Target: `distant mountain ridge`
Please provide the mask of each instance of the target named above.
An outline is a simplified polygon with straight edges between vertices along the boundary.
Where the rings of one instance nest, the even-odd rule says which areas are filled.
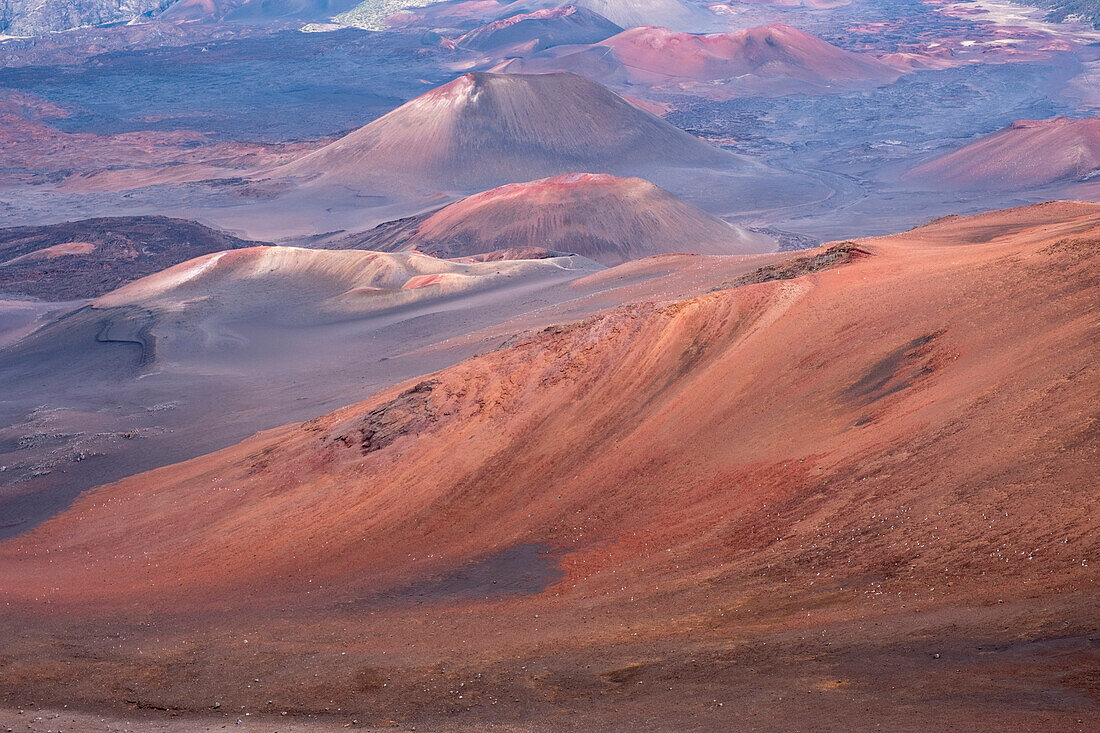
[[[362,0],[65,0],[0,0],[0,35],[35,36],[82,27],[131,22],[142,19],[161,18],[168,20],[232,20],[263,21],[283,19],[317,20],[327,18],[354,7]]]
[[[54,31],[66,30],[85,26],[132,21],[137,18],[155,15],[171,6],[177,0],[69,0],[65,2],[54,2],[39,0],[0,0],[0,34],[19,36],[32,36]]]
[[[1095,27],[1100,27],[1100,0],[1015,0],[1021,4],[1048,9],[1048,19],[1057,22],[1064,22],[1068,20],[1080,18],[1087,21]]]

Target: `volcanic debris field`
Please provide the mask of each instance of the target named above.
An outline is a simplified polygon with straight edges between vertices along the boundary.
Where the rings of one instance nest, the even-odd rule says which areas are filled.
[[[687,730],[1095,731],[1100,703],[1100,481],[1100,202],[1100,34],[1076,5],[985,0],[831,0],[470,1],[172,0],[53,4],[8,0],[0,11],[0,235],[0,731]]]

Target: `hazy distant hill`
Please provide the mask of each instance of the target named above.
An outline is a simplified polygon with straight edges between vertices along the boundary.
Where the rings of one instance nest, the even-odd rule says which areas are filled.
[[[156,14],[173,4],[176,0],[68,0],[64,2],[36,0],[0,0],[0,34],[19,36],[32,36],[52,31],[65,30],[85,26],[128,21],[144,16]]]
[[[1049,19],[1058,22],[1062,22],[1076,17],[1086,21],[1096,27],[1100,27],[1100,0],[1026,0],[1025,4],[1037,7],[1047,8],[1050,12],[1048,14]]]
[[[0,34],[19,36],[34,36],[88,26],[128,22],[144,18],[161,17],[173,20],[224,20],[258,22],[286,19],[316,20],[330,17],[356,5],[358,0],[0,0]]]

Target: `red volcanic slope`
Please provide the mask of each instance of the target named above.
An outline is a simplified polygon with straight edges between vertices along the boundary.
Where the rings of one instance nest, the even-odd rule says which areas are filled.
[[[1091,705],[1088,634],[1095,631],[1098,432],[1096,413],[1100,204],[1061,203],[942,221],[904,234],[798,256],[689,301],[625,307],[579,324],[555,328],[317,419],[263,433],[230,449],[93,490],[34,532],[0,544],[0,599],[18,631],[0,638],[0,683],[42,699],[139,700],[145,705],[192,710],[222,699],[232,709],[350,710],[370,724],[394,718],[435,728],[505,720],[533,725],[574,710],[590,723],[602,714],[728,729],[744,719],[712,702],[745,694],[778,729],[811,714],[835,728],[873,719],[898,730],[1008,717],[1067,728]]]
[[[904,179],[969,190],[1003,190],[1020,189],[1061,182],[1072,182],[1091,176],[1100,165],[1100,118],[1074,119],[1060,117],[1035,121],[1020,121],[951,153],[921,165],[904,175]]]
[[[413,249],[440,257],[466,257],[503,249],[538,248],[575,253],[609,266],[657,254],[684,252],[700,254],[739,254],[774,250],[774,243],[768,238],[751,234],[710,215],[641,178],[620,178],[604,174],[568,174],[525,183],[510,184],[465,198],[438,211],[417,224],[408,238],[396,245],[402,249]]]
[[[577,171],[641,174],[651,170],[702,166],[743,169],[754,166],[744,159],[711,146],[631,104],[597,84],[572,74],[518,75],[475,73],[464,75],[409,102],[377,120],[323,148],[275,170],[274,175],[309,178],[313,182],[379,192],[433,192],[441,190],[483,190],[500,184]]]
[[[814,36],[784,24],[778,23],[767,26],[736,31],[728,34],[698,35],[676,33],[663,28],[633,28],[600,43],[615,50],[624,64],[639,72],[680,77],[700,81],[727,79],[748,74],[785,76],[825,85],[859,81],[893,81],[898,74],[872,58],[845,51]]]
[[[846,51],[782,23],[723,34],[701,35],[674,32],[665,28],[643,27],[630,29],[588,48],[558,48],[530,59],[513,61],[502,70],[534,72],[558,69],[587,73],[608,83],[652,85],[687,85],[722,81],[730,92],[776,95],[796,92],[820,92],[893,82],[902,72],[869,56]]]
[[[600,15],[582,7],[569,5],[562,7],[538,10],[528,13],[523,13],[495,21],[463,35],[457,42],[459,46],[481,51],[491,51],[499,54],[516,53],[532,53],[555,45],[592,43],[605,39],[622,31],[620,27]]]

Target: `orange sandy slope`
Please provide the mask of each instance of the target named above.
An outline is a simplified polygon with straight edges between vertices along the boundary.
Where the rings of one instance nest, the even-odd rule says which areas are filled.
[[[354,652],[384,666],[519,659],[535,653],[581,656],[669,641],[684,656],[708,644],[732,644],[752,633],[796,629],[815,638],[827,626],[876,616],[915,634],[938,613],[944,639],[1009,603],[1043,605],[1028,633],[1080,623],[1096,607],[1097,427],[1100,204],[1053,203],[965,218],[952,217],[900,235],[859,241],[853,261],[801,277],[730,287],[681,302],[634,305],[533,337],[315,420],[270,431],[223,451],[99,488],[33,532],[0,545],[0,597],[13,618],[116,618],[229,610],[270,629],[265,660],[340,648],[332,640],[357,631]],[[454,570],[529,545],[551,557],[543,589],[455,594]],[[70,656],[63,645],[47,652],[21,641],[38,659]],[[882,643],[880,629],[848,638],[852,645]],[[1005,624],[987,630],[1013,640],[1025,631]],[[53,685],[82,666],[54,668]],[[0,681],[33,666],[0,668]]]
[[[1023,571],[1037,589],[1078,575],[1095,492],[1087,492],[1094,419],[1097,270],[1095,237],[1100,205],[1062,204],[946,222],[863,244],[874,256],[808,277],[720,291],[681,303],[627,307],[433,375],[422,392],[407,393],[408,384],[309,423],[277,429],[224,451],[91,491],[68,511],[31,534],[3,545],[2,591],[8,600],[62,603],[125,602],[131,597],[209,599],[244,582],[257,591],[295,590],[309,576],[339,589],[368,589],[520,542],[544,541],[563,552],[564,589],[607,566],[668,575],[668,582],[689,587],[772,553],[789,554],[794,544],[834,576],[852,562],[884,560],[871,546],[925,569],[983,587]],[[676,573],[640,550],[677,546],[683,562]],[[363,454],[362,430],[392,437],[392,442]],[[795,515],[764,510],[769,501],[798,507]],[[1040,565],[1006,560],[1022,553],[1046,557]],[[980,537],[989,551],[975,555],[961,547]],[[775,525],[791,538],[778,541],[759,527]],[[1025,219],[1033,209],[1058,221]],[[585,595],[606,584],[588,577]],[[442,556],[409,564],[409,554]],[[950,538],[922,548],[936,532]],[[1017,510],[989,515],[999,505]]]

